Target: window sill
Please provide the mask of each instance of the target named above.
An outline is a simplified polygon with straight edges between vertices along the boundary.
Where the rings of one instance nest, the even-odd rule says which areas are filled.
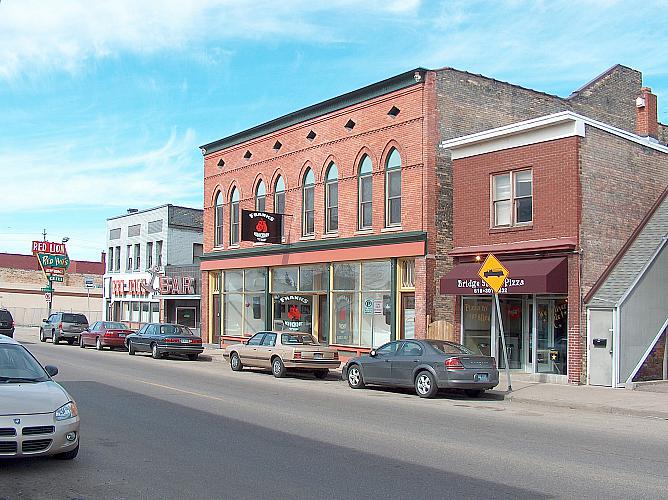
[[[305,241],[314,240],[316,239],[315,235],[310,235],[306,236],[301,236],[299,239],[299,241]]]
[[[325,239],[338,238],[339,235],[338,232],[332,233],[326,233],[321,236],[322,239]]]
[[[372,234],[374,233],[373,228],[369,228],[367,229],[362,229],[358,230],[353,234],[356,235],[367,235]]]
[[[529,230],[533,229],[533,223],[527,224],[514,226],[502,227],[493,227],[489,229],[490,234],[501,233],[517,232]]]
[[[235,245],[230,245],[229,244],[228,249],[236,249],[240,248],[240,245],[239,244],[233,244]]]
[[[224,250],[224,246],[222,245],[218,245],[220,246],[214,246],[212,249],[212,251],[220,251]]]
[[[404,231],[402,226],[392,226],[390,227],[385,227],[381,229],[381,233],[394,232]]]

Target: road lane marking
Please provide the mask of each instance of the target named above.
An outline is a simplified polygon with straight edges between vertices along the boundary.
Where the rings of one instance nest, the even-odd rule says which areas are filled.
[[[186,390],[150,382],[142,380],[138,380],[138,381],[151,386],[167,389],[187,394],[224,402],[225,399],[218,397]]]

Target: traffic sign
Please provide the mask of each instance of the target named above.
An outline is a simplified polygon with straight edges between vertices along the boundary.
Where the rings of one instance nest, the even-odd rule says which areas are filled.
[[[94,278],[90,276],[85,276],[84,279],[84,284],[85,288],[95,288]]]
[[[47,303],[48,302],[52,302],[52,292],[45,292],[44,296]]]
[[[64,280],[63,276],[61,276],[47,275],[48,280],[51,282],[63,282]]]
[[[504,284],[510,273],[493,254],[488,254],[479,271],[478,274],[483,281],[497,294]]]
[[[363,303],[363,314],[373,314],[373,309],[374,303],[373,299],[369,298],[366,298]]]
[[[49,285],[50,286],[41,288],[41,291],[44,292],[52,292],[53,290],[53,289],[50,282]]]

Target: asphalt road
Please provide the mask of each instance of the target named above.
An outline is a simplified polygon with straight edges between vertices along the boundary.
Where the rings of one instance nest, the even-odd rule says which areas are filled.
[[[74,395],[80,410],[82,443],[79,457],[71,462],[42,459],[0,462],[0,499],[83,499],[130,498],[173,499],[216,498],[289,498],[293,499],[340,498],[666,498],[668,486],[668,421],[597,414],[570,410],[526,406],[493,399],[477,400],[447,393],[434,400],[422,400],[407,391],[350,390],[344,382],[301,376],[277,380],[268,373],[246,371],[235,374],[226,364],[202,361],[154,360],[148,356],[39,343],[36,330],[22,330],[18,336],[43,364],[55,364],[61,370],[56,379]]]

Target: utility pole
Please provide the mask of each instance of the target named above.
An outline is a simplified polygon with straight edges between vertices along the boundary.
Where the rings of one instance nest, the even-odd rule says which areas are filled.
[[[45,227],[43,230],[43,241],[46,241],[46,237],[47,233]]]

